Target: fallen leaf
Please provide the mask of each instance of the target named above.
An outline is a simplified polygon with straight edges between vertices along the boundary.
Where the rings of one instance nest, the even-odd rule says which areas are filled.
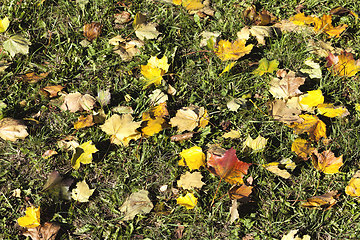
[[[26,236],[31,237],[32,240],[55,240],[57,234],[60,229],[60,225],[59,225],[55,223],[45,222],[44,224],[35,228],[31,228],[27,229],[27,231],[22,233],[22,235]]]
[[[190,170],[193,170],[198,169],[202,166],[205,166],[205,155],[202,151],[201,147],[195,146],[188,149],[183,150],[180,154],[181,158],[182,159],[178,162],[179,166],[188,166]]]
[[[342,155],[339,157],[335,157],[334,153],[330,150],[327,150],[319,154],[316,148],[312,153],[311,158],[312,156],[312,161],[314,168],[326,174],[332,174],[337,173],[339,172],[339,168],[343,165],[343,160]]]
[[[327,193],[319,196],[316,196],[309,198],[306,200],[307,202],[302,203],[301,206],[313,209],[322,209],[327,210],[331,208],[332,206],[336,204],[337,200],[336,200],[340,194],[337,194],[337,191],[331,191]]]
[[[266,58],[262,58],[259,62],[259,65],[257,69],[253,71],[253,74],[260,76],[264,75],[266,73],[272,73],[276,70],[278,69],[279,62],[277,60],[273,60],[269,62]]]
[[[322,115],[332,118],[336,117],[340,117],[342,118],[350,114],[348,110],[345,107],[341,106],[335,106],[332,104],[319,104],[317,107],[318,112]]]
[[[329,56],[329,53],[337,54],[341,54],[341,53],[343,50],[339,48],[334,48],[331,44],[330,42],[318,41],[314,41],[313,39],[309,39],[308,44],[308,48],[310,51],[310,53],[315,54],[321,57],[325,57],[325,58]]]
[[[305,78],[301,77],[297,77],[295,76],[295,72],[291,71],[287,72],[287,71],[283,69],[279,69],[276,74],[278,78],[273,78],[269,85],[270,85],[270,87],[269,92],[276,98],[281,98],[285,99],[296,96],[297,96],[303,93],[298,89],[299,87],[300,86],[304,84],[305,80]]]
[[[75,150],[75,152],[72,157],[71,162],[72,167],[76,170],[78,170],[80,166],[80,163],[84,164],[88,164],[92,162],[92,154],[98,151],[98,149],[93,145],[91,140],[89,141],[84,143],[78,146]]]
[[[153,105],[158,105],[167,101],[168,100],[168,96],[159,89],[154,90],[149,96],[150,102]]]
[[[335,27],[332,26],[332,20],[331,15],[328,15],[324,14],[321,18],[315,17],[313,18],[314,22],[314,31],[317,32],[322,32],[326,33],[330,37],[340,37],[340,34],[349,26],[345,24]]]
[[[73,182],[73,178],[65,178],[65,179],[60,175],[58,171],[54,171],[49,174],[46,182],[42,189],[42,191],[47,192],[51,195],[53,199],[57,200],[61,199],[68,200],[72,199],[70,194],[69,189]]]
[[[246,46],[245,47],[246,40],[242,40],[240,39],[232,43],[228,41],[224,40],[220,40],[218,44],[218,47],[215,52],[218,57],[223,61],[234,60],[232,61],[237,60],[243,56],[250,53],[253,47],[252,43]]]
[[[313,61],[314,60],[308,59],[304,61],[304,64],[310,67],[311,67],[311,69],[307,69],[303,68],[299,70],[303,73],[309,74],[309,77],[312,79],[321,79],[322,77],[322,72],[320,66],[320,64]]]
[[[9,17],[5,17],[1,20],[0,21],[0,33],[1,33],[5,32],[10,24],[10,22],[8,18]]]
[[[72,136],[69,135],[62,139],[58,141],[57,140],[57,144],[59,148],[62,148],[67,151],[73,150],[74,152],[75,150],[80,144],[78,142],[76,137]]]
[[[263,45],[265,45],[266,44],[265,39],[265,37],[270,37],[272,36],[273,28],[270,26],[252,26],[249,30],[250,34],[255,37],[258,42],[258,44]]]
[[[50,150],[45,151],[42,155],[43,158],[46,159],[50,158],[50,157],[55,155],[58,154],[56,151],[50,149]]]
[[[132,60],[134,56],[138,55],[141,53],[141,49],[144,45],[144,42],[139,40],[126,40],[124,39],[120,36],[116,36],[109,40],[109,44],[113,45],[115,46],[113,50],[116,54],[119,54],[122,60],[127,62],[128,61]]]
[[[291,147],[291,151],[295,152],[298,156],[305,160],[307,160],[312,153],[315,149],[314,147],[311,147],[311,142],[305,139],[298,138],[294,140]]]
[[[19,35],[14,35],[4,42],[3,45],[4,49],[9,53],[11,57],[13,57],[18,53],[23,54],[25,55],[29,53],[29,45],[31,45],[31,44],[29,40]]]
[[[245,141],[243,145],[245,146],[243,147],[247,147],[251,149],[256,152],[263,151],[267,143],[267,139],[263,137],[260,134],[256,139],[252,139],[250,135],[249,135]]]
[[[205,183],[201,181],[202,177],[203,177],[200,172],[195,172],[191,173],[189,172],[184,173],[186,174],[181,175],[179,180],[177,182],[178,187],[180,188],[180,187],[186,190],[190,190],[196,188],[202,189],[201,188],[202,186],[206,184]]]
[[[74,127],[77,131],[78,130],[82,128],[89,127],[94,125],[93,119],[93,115],[89,115],[85,116],[81,115],[78,119],[78,121],[74,123]]]
[[[175,117],[174,117],[170,119],[170,123],[172,127],[176,127],[178,128],[177,132],[191,131],[198,127],[204,128],[208,123],[209,121],[209,116],[207,112],[203,107],[191,106],[189,107],[182,107],[184,108],[178,110]]]
[[[113,144],[128,146],[130,141],[140,139],[141,135],[136,129],[140,127],[141,123],[139,122],[133,122],[132,116],[129,114],[122,115],[122,116],[115,114],[105,121],[104,125],[100,126],[103,131],[109,135],[111,135],[111,143],[115,143]]]
[[[305,94],[300,97],[300,104],[305,105],[308,107],[315,107],[319,105],[319,104],[323,104],[324,100],[324,96],[322,95],[322,91],[318,89],[319,90],[315,90],[309,91]]]
[[[202,31],[204,32],[200,33],[201,39],[200,43],[200,47],[208,46],[206,47],[210,48],[208,49],[215,50],[215,47],[217,40],[221,33],[220,32],[216,32]]]
[[[199,10],[205,7],[204,6],[202,3],[202,0],[174,0],[173,3],[177,4],[175,5],[180,5],[180,4],[188,10]]]
[[[128,23],[131,19],[131,15],[130,13],[126,11],[122,11],[122,12],[114,14],[114,18],[115,18],[114,22],[117,24],[121,24]]]
[[[296,166],[294,162],[289,159],[283,159],[279,162],[273,162],[266,164],[261,165],[267,170],[283,178],[287,179],[291,177],[291,174],[286,170],[294,170],[294,169]]]
[[[76,93],[71,93],[65,96],[63,104],[59,107],[64,111],[68,111],[67,110],[71,112],[84,111],[82,110],[90,111],[96,103],[96,99],[90,95],[88,94],[83,95],[78,92],[74,92]]]
[[[132,107],[128,106],[120,106],[120,105],[111,109],[113,110],[111,111],[121,114],[133,114],[134,111],[133,111]]]
[[[306,25],[298,25],[293,23],[293,22],[286,19],[284,19],[279,22],[273,25],[274,28],[280,29],[281,32],[291,33],[292,32],[305,34],[310,35],[313,31],[311,27]]]
[[[169,114],[167,110],[166,103],[167,102],[163,102],[163,103],[153,107],[148,111],[143,113],[142,118],[141,128],[141,132],[146,136],[152,136],[167,127],[169,126],[164,118],[168,116]]]
[[[274,120],[282,122],[287,124],[296,123],[300,123],[304,120],[298,116],[301,114],[301,110],[298,109],[293,107],[283,100],[278,99],[278,100],[273,101],[268,104],[270,114],[274,119]]]
[[[24,82],[29,83],[31,84],[36,83],[45,78],[48,76],[49,72],[45,72],[43,73],[37,74],[34,72],[30,72],[19,76]]]
[[[352,53],[345,52],[341,52],[341,54],[339,55],[334,55],[334,54],[330,52],[326,59],[327,61],[326,67],[327,67],[330,72],[334,75],[351,77],[355,75],[359,70],[360,72],[360,59],[359,59],[355,61]]]
[[[40,207],[34,208],[36,207],[32,206],[27,208],[25,212],[25,216],[17,219],[18,224],[22,227],[29,228],[35,228],[40,225]]]
[[[282,237],[281,240],[309,240],[311,239],[309,235],[305,235],[301,238],[297,236],[296,235],[298,231],[299,230],[291,230],[290,232]]]
[[[232,200],[232,204],[230,208],[230,216],[229,223],[231,224],[236,220],[239,218],[239,213],[237,207],[238,209],[238,204],[237,200]]]
[[[310,16],[305,16],[305,14],[303,13],[299,13],[294,16],[289,18],[289,22],[290,21],[297,25],[308,25],[314,23],[314,18]]]
[[[248,201],[249,200],[249,196],[252,192],[253,187],[252,186],[248,186],[243,184],[244,185],[238,186],[236,185],[232,187],[229,191],[229,195],[230,199],[234,200],[238,200],[243,203]]]
[[[226,133],[221,137],[226,138],[236,139],[241,137],[241,132],[237,130],[232,130]]]
[[[358,170],[350,180],[348,185],[345,189],[345,193],[350,196],[357,197],[359,197],[360,195],[360,171]]]
[[[228,101],[226,105],[227,105],[228,109],[231,111],[236,111],[241,107],[245,107],[246,105],[246,101],[248,101],[244,98],[242,97],[240,98],[233,98],[229,101]]]
[[[293,123],[289,126],[294,129],[294,133],[298,135],[305,133],[308,133],[311,139],[315,141],[319,141],[322,138],[326,138],[326,126],[324,122],[320,120],[317,116],[305,114],[306,115],[300,115],[298,116],[305,120],[300,123]]]
[[[190,139],[193,137],[194,132],[187,132],[189,133],[180,134],[171,136],[170,139],[172,141],[181,141],[185,140]]]
[[[97,100],[100,104],[101,106],[105,106],[109,104],[110,104],[111,96],[110,90],[108,89],[106,90],[98,90]]]
[[[197,205],[198,199],[192,193],[188,193],[183,197],[178,197],[177,200],[177,204],[178,204],[187,208],[188,209],[192,209]]]
[[[229,72],[236,63],[237,62],[232,62],[228,64],[227,65],[224,69],[220,74],[219,76],[223,75],[224,73]]]
[[[140,13],[137,13],[135,17],[133,25],[135,32],[136,36],[141,40],[143,41],[146,39],[156,39],[161,33],[157,31],[156,26],[157,28],[157,24],[155,23],[146,23],[146,16]]]
[[[337,15],[341,16],[344,15],[349,14],[355,17],[356,21],[358,18],[358,14],[357,14],[349,9],[339,6],[337,7],[336,7],[330,10],[329,13],[332,15]]]
[[[248,167],[253,164],[243,162],[238,159],[236,155],[236,150],[232,148],[228,150],[222,155],[217,155],[210,151],[210,153],[207,163],[210,172],[218,176],[231,184],[243,184],[243,176],[247,174]]]
[[[92,41],[100,36],[102,28],[102,26],[101,24],[96,22],[93,22],[89,24],[85,24],[83,28],[84,33],[82,34],[85,36],[88,41]]]
[[[77,182],[76,187],[76,188],[72,190],[72,197],[75,201],[82,202],[88,202],[90,197],[93,193],[96,190],[94,189],[90,189],[88,185],[84,179],[82,182]]]
[[[145,190],[140,190],[140,191],[132,193],[125,201],[121,207],[120,206],[120,210],[124,215],[124,216],[122,220],[126,221],[134,219],[136,215],[141,214],[145,214],[149,213],[152,209],[153,205],[148,196],[149,192]]]
[[[27,131],[27,127],[22,123],[22,121],[11,118],[4,118],[0,120],[0,138],[4,139],[5,140],[15,141],[18,139],[24,139],[29,135]]]
[[[40,93],[42,93],[50,98],[57,97],[59,92],[64,88],[63,86],[59,85],[52,85],[54,86],[49,86],[45,87],[40,90]]]
[[[155,56],[152,56],[148,61],[147,65],[141,65],[141,73],[144,77],[144,85],[143,89],[147,88],[149,85],[153,84],[156,86],[160,85],[163,79],[162,77],[168,70],[170,65],[168,64],[168,60],[166,56],[165,55],[160,59]]]

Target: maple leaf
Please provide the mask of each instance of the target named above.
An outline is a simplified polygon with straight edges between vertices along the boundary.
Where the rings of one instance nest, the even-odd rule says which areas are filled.
[[[273,101],[268,104],[270,114],[271,114],[276,121],[278,121],[289,124],[294,123],[300,123],[304,120],[299,117],[300,112],[302,111],[288,104],[290,102],[286,102],[283,100],[278,99],[274,101]]]
[[[179,180],[177,182],[178,187],[181,187],[186,190],[190,190],[195,188],[199,188],[200,189],[205,183],[201,181],[202,177],[201,173],[199,172],[194,172],[192,173],[188,172],[184,173],[186,174],[181,175]]]
[[[29,228],[34,228],[40,225],[40,207],[34,208],[36,207],[32,206],[27,208],[25,212],[26,215],[17,219],[18,224],[22,227]]]
[[[122,60],[126,62],[131,60],[134,56],[138,55],[142,52],[141,51],[140,49],[144,46],[144,42],[140,40],[127,40],[118,35],[112,38],[108,41],[109,43],[110,44],[115,46],[113,50],[116,54],[119,54]]]
[[[308,158],[315,149],[314,147],[311,147],[311,142],[305,139],[298,138],[294,140],[291,147],[291,151],[295,152],[298,156],[305,160],[309,159]]]
[[[305,14],[303,13],[299,13],[294,16],[289,18],[289,22],[290,21],[297,25],[308,25],[312,23],[314,23],[314,18],[310,16],[305,16]]]
[[[326,59],[327,61],[326,67],[327,67],[330,72],[335,75],[342,76],[352,77],[352,76],[356,75],[357,72],[360,71],[360,59],[359,59],[355,61],[352,53],[349,53],[344,51],[339,55],[334,55],[334,54],[330,52]]]
[[[278,69],[279,62],[277,60],[273,60],[269,62],[266,58],[264,58],[259,61],[259,65],[257,69],[253,71],[253,74],[260,76],[264,75],[266,73],[271,73],[276,70]]]
[[[313,19],[314,27],[314,31],[317,32],[323,32],[329,35],[329,37],[340,37],[340,34],[349,26],[345,24],[335,27],[332,26],[332,22],[331,15],[328,15],[324,14],[321,19],[317,17],[314,17]]]
[[[182,132],[187,130],[191,131],[197,127],[199,127],[203,128],[207,125],[209,121],[209,117],[207,111],[207,110],[202,107],[194,106],[190,106],[188,107],[184,107],[178,110],[175,117],[174,117],[170,119],[170,123],[172,127],[176,127],[178,128],[178,132]]]
[[[4,42],[3,45],[4,49],[9,53],[11,57],[13,57],[18,53],[23,54],[25,55],[29,53],[29,45],[31,45],[31,42],[27,39],[19,35],[14,35]]]
[[[148,112],[144,112],[142,116],[143,123],[142,121],[141,125],[142,127],[141,132],[146,136],[152,136],[157,133],[164,129],[169,124],[167,124],[165,119],[163,118],[169,115],[166,106],[166,102],[165,102],[151,108]]]
[[[84,164],[88,164],[92,162],[92,154],[98,151],[98,149],[94,146],[96,145],[92,145],[92,141],[91,140],[89,141],[84,143],[78,146],[75,150],[75,152],[72,157],[71,162],[72,167],[76,170],[79,169],[80,165],[80,163]]]
[[[294,162],[287,158],[285,159],[283,159],[279,162],[273,162],[266,164],[261,165],[267,170],[281,177],[286,179],[290,178],[291,175],[290,174],[287,170],[287,169],[292,170],[294,170],[296,166]]]
[[[237,130],[232,130],[226,133],[221,137],[225,138],[229,138],[233,139],[240,138],[241,136],[241,132]]]
[[[317,149],[315,149],[312,154],[312,162],[314,166],[314,168],[326,174],[331,174],[338,173],[340,168],[343,164],[342,154],[340,157],[335,157],[334,153],[329,150],[327,150],[321,153],[322,154],[318,153]]]
[[[52,98],[58,96],[58,94],[64,87],[60,85],[52,85],[54,86],[49,86],[45,87],[40,90],[40,93],[46,95],[48,97]]]
[[[140,13],[137,13],[134,19],[133,26],[135,30],[135,33],[138,38],[143,41],[146,39],[156,39],[161,33],[156,29],[157,25],[156,23],[146,23],[146,16]]]
[[[215,154],[211,152],[207,162],[207,166],[209,167],[209,171],[214,174],[218,176],[231,184],[243,184],[243,176],[247,174],[247,169],[253,164],[243,162],[238,159],[236,155],[236,149],[232,148],[228,150],[221,156]]]
[[[252,43],[246,46],[245,47],[246,40],[242,39],[240,39],[232,43],[228,41],[224,40],[220,40],[218,44],[218,47],[215,52],[218,57],[223,61],[233,60],[237,60],[243,56],[250,53],[253,47]]]
[[[260,134],[256,139],[252,139],[250,135],[249,135],[245,141],[243,145],[245,146],[243,147],[248,147],[252,149],[252,150],[257,152],[260,151],[264,150],[265,147],[267,143],[267,139],[263,137]]]
[[[360,195],[360,171],[357,171],[354,175],[349,182],[348,186],[345,189],[345,193],[350,196],[359,197]]]
[[[324,122],[320,120],[317,116],[305,114],[306,115],[300,115],[298,116],[305,120],[300,123],[293,123],[289,126],[294,129],[294,133],[298,135],[304,133],[308,133],[311,139],[317,141],[319,141],[322,137],[326,138],[326,126]]]
[[[305,105],[310,108],[313,107],[315,107],[320,104],[323,104],[324,100],[324,96],[322,95],[322,91],[318,89],[319,90],[315,90],[309,91],[305,94],[300,97],[300,104]]]
[[[279,69],[276,74],[278,78],[273,78],[271,82],[270,83],[270,87],[269,92],[276,98],[283,98],[285,99],[296,96],[302,93],[298,88],[299,88],[299,86],[303,85],[305,81],[305,78],[301,77],[297,77],[295,76],[295,72],[291,71],[287,72],[287,71],[283,69]]]
[[[178,204],[187,208],[188,209],[192,209],[197,205],[198,199],[192,193],[188,193],[183,197],[178,197],[177,200],[177,204]]]
[[[83,95],[78,92],[73,93],[67,94],[62,105],[60,107],[63,111],[67,111],[67,110],[71,112],[84,111],[82,110],[90,111],[94,106],[96,102],[95,98],[88,94]]]
[[[74,123],[74,128],[77,130],[82,128],[89,127],[94,125],[93,119],[93,115],[82,116],[82,114],[78,119],[78,121]]]
[[[90,189],[88,185],[84,179],[82,182],[78,182],[76,185],[76,188],[72,190],[72,198],[75,200],[79,202],[87,202],[89,201],[89,197],[92,195],[95,190],[96,189]]]
[[[193,170],[201,168],[200,167],[205,165],[205,154],[203,153],[201,148],[197,146],[195,146],[184,150],[180,153],[181,159],[178,164],[180,165],[178,166],[188,166],[190,170]]]
[[[31,237],[32,240],[55,240],[57,234],[60,229],[60,225],[53,223],[45,222],[44,224],[39,226],[35,228],[31,228],[27,229],[27,231],[22,233],[22,235]]]
[[[339,194],[337,194],[337,191],[331,191],[327,193],[319,196],[315,196],[307,199],[306,202],[301,204],[302,207],[305,207],[315,209],[323,209],[327,210],[331,208],[332,206],[336,204],[337,200],[336,199],[338,198]]]
[[[108,134],[111,135],[111,143],[117,144],[118,145],[123,144],[121,145],[127,146],[131,140],[135,140],[140,139],[141,135],[136,129],[140,127],[141,123],[139,122],[133,122],[132,116],[130,114],[126,114],[121,116],[117,114],[116,114],[107,119],[104,124],[100,126],[103,131]]]
[[[143,89],[147,88],[149,85],[153,84],[156,86],[160,85],[163,79],[162,76],[168,71],[169,65],[167,62],[168,60],[166,56],[164,56],[160,59],[159,60],[156,56],[152,56],[148,61],[147,65],[141,65],[141,73],[144,77],[144,85]]]
[[[319,104],[317,107],[318,112],[322,115],[332,118],[336,117],[340,117],[342,118],[348,115],[350,115],[349,114],[348,110],[344,107],[342,106],[338,106],[336,107],[332,104]]]
[[[4,139],[5,140],[15,141],[18,139],[24,139],[29,135],[27,131],[27,127],[22,123],[22,121],[11,118],[4,118],[0,120],[0,138]]]
[[[145,214],[149,213],[152,209],[153,208],[153,204],[149,198],[148,196],[149,192],[146,190],[140,190],[140,191],[132,193],[125,201],[121,207],[120,206],[120,210],[124,215],[124,216],[122,220],[126,221],[134,219],[136,215],[141,214]]]

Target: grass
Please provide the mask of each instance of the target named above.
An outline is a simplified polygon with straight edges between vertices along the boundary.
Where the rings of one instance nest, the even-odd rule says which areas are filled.
[[[39,122],[25,121],[30,135],[25,139],[14,142],[0,140],[0,217],[0,239],[26,239],[19,234],[21,230],[16,221],[30,205],[41,206],[41,220],[58,222],[62,227],[57,239],[174,239],[178,224],[184,226],[183,239],[238,239],[250,234],[255,239],[278,239],[293,229],[300,229],[301,235],[308,234],[314,239],[357,239],[360,228],[359,203],[343,191],[351,177],[359,167],[359,117],[354,108],[360,97],[358,77],[342,78],[331,75],[324,67],[325,60],[309,53],[307,46],[308,37],[293,33],[285,33],[267,40],[266,46],[256,46],[252,53],[240,59],[230,72],[219,76],[226,63],[220,61],[215,54],[199,47],[200,33],[205,30],[221,32],[222,39],[236,40],[236,33],[244,26],[241,12],[253,2],[225,1],[214,1],[215,17],[206,17],[197,21],[182,7],[156,1],[121,1],[99,0],[90,1],[83,10],[75,1],[61,0],[57,1],[5,0],[0,3],[1,17],[8,16],[11,22],[9,29],[0,36],[1,41],[14,34],[20,34],[30,39],[32,44],[28,55],[17,55],[11,60],[2,52],[0,57],[12,62],[1,76],[0,100],[8,104],[2,115],[19,119],[30,118],[36,114]],[[148,96],[155,87],[143,90],[141,84],[139,66],[146,63],[148,57],[166,54],[171,64],[166,80],[178,90],[177,95],[169,96],[168,107],[171,117],[179,108],[193,104],[206,107],[211,117],[209,126],[190,140],[175,143],[168,140],[177,130],[167,129],[152,137],[132,142],[128,148],[110,144],[109,137],[97,126],[75,131],[72,125],[81,114],[62,111],[38,92],[47,85],[63,85],[67,93],[78,91],[96,96],[99,89],[110,89],[112,96],[110,105],[104,107],[105,113],[110,117],[112,107],[119,105],[131,106],[137,119],[150,107]],[[266,104],[272,98],[268,90],[269,76],[255,76],[251,73],[256,67],[255,63],[264,57],[280,61],[279,67],[298,71],[309,56],[321,61],[324,79],[310,83],[311,89],[322,89],[326,102],[346,105],[351,114],[344,119],[325,119],[328,137],[333,140],[328,147],[318,144],[319,149],[332,149],[337,156],[344,154],[344,165],[339,174],[325,175],[315,170],[310,161],[299,163],[291,178],[287,181],[256,165],[288,158],[296,159],[290,145],[296,137],[291,129],[268,116]],[[183,149],[198,145],[205,151],[210,143],[217,143],[226,148],[235,147],[239,160],[254,163],[247,176],[253,178],[254,191],[250,202],[239,206],[239,219],[229,225],[231,201],[226,195],[230,185],[222,181],[213,208],[208,208],[220,180],[205,169],[201,170],[205,184],[196,194],[200,201],[194,209],[188,210],[176,204],[176,196],[170,191],[187,168],[178,166],[179,154]],[[129,62],[122,62],[107,41],[117,35],[136,38],[130,23],[123,29],[115,29],[113,14],[126,10],[134,17],[137,12],[146,13],[150,22],[159,23],[160,36],[158,40],[147,41],[141,54]],[[49,173],[55,170],[77,181],[86,180],[95,192],[88,203],[53,199],[41,190]],[[76,136],[81,144],[92,139],[98,149],[92,164],[83,166],[76,172],[70,165],[71,153],[59,150],[55,142],[68,135]],[[150,214],[137,216],[134,220],[124,222],[119,208],[131,193],[143,189],[147,189],[156,208]],[[359,26],[350,15],[335,19],[350,26],[341,38],[329,39],[321,34],[312,37],[316,40],[330,41],[337,47],[353,49],[357,60],[360,48]],[[337,204],[327,211],[313,210],[300,207],[299,201],[337,189],[341,194]],[[340,5],[360,12],[357,1],[311,1],[303,1],[305,13],[319,16]],[[296,1],[260,1],[254,3],[260,8],[268,10],[280,19],[286,19],[295,14]],[[252,154],[241,149],[248,134],[255,138],[259,133],[270,140],[264,152]],[[81,47],[83,25],[94,21],[103,24],[102,34],[87,47]],[[251,98],[256,105],[249,102],[237,112],[230,112],[226,106],[228,99],[250,93],[259,98]],[[22,81],[17,76],[32,71],[50,73],[47,78],[33,85]],[[241,139],[231,140],[220,138],[225,133],[220,124],[224,121],[230,121],[230,129],[238,129],[242,134]],[[60,153],[49,159],[41,158],[42,153],[50,148]],[[21,189],[21,198],[12,196],[15,189]],[[170,188],[163,193],[158,190],[164,184]],[[132,96],[130,102],[123,100],[126,95]]]

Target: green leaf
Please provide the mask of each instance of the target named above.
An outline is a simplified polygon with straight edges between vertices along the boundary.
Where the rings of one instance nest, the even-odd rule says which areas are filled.
[[[13,57],[18,53],[24,54],[25,55],[29,53],[29,45],[31,45],[31,42],[25,38],[19,35],[14,35],[9,39],[4,42],[3,46],[5,50],[9,53],[11,57]]]

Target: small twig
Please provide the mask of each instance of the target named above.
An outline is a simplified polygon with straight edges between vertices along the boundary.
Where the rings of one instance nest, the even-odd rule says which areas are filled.
[[[217,194],[220,186],[220,184],[222,180],[222,179],[221,177],[219,182],[215,193],[211,203],[210,206],[211,209],[213,205]]]

